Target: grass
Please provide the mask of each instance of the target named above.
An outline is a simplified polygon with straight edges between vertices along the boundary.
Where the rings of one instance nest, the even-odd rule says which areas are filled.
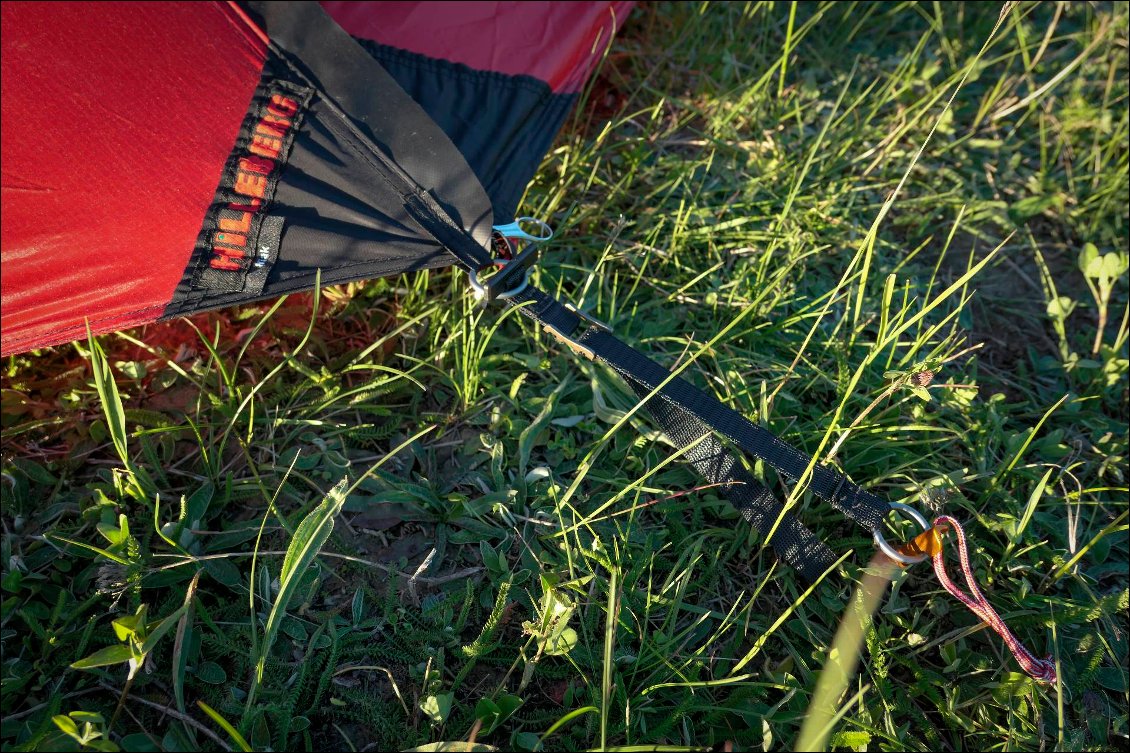
[[[775,432],[886,495],[966,522],[978,575],[993,603],[1037,655],[1053,654],[1061,682],[1045,687],[1024,677],[999,640],[942,590],[925,564],[899,574],[871,618],[859,592],[873,545],[827,505],[756,464],[752,469],[846,558],[841,571],[808,590],[716,494],[676,461],[619,382],[512,315],[474,309],[461,275],[441,271],[343,286],[10,358],[3,373],[2,740],[3,749],[441,749],[618,749],[622,750],[787,749],[802,741],[839,750],[1100,750],[1128,745],[1128,610],[1127,6],[1123,4],[745,4],[638,7],[528,191],[522,211],[551,221],[557,231],[536,281],[615,326],[617,333]],[[81,670],[70,666],[94,653],[120,662]]]

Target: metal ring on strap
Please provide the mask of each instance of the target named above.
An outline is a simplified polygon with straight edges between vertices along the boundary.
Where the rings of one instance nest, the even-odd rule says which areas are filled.
[[[889,558],[904,565],[911,565],[924,561],[928,557],[924,554],[909,556],[900,552],[889,544],[880,531],[876,530],[874,534],[874,540],[877,547]],[[905,514],[919,524],[924,532],[930,530],[931,526],[924,516],[912,507],[903,503],[891,502],[889,507]]]
[[[513,288],[496,294],[495,298],[505,299],[510,298],[524,291],[529,284],[529,279],[532,269],[528,267],[525,271],[520,282]],[[478,279],[478,270],[468,270],[469,281],[477,298],[482,299],[486,297],[487,291],[485,285]],[[501,269],[508,265],[510,260],[500,259],[492,259],[493,263]]]

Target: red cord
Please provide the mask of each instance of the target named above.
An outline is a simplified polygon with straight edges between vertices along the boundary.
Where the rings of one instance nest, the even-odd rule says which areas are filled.
[[[1045,659],[1038,659],[1019,641],[992,607],[976,584],[969,557],[965,535],[961,526],[953,517],[940,516],[934,520],[934,527],[941,534],[947,526],[957,534],[959,558],[970,593],[965,593],[951,580],[946,572],[942,547],[937,547],[933,552],[932,559],[935,572],[943,587],[1000,635],[1018,662],[1028,674],[1038,681],[1053,684],[1057,678],[1054,662],[1050,656]]]

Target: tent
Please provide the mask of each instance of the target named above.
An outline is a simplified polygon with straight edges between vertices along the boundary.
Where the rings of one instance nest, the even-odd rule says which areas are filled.
[[[960,594],[945,577],[938,544],[931,553],[941,582],[1001,634],[1030,675],[1054,683],[1054,662],[1034,658],[1010,634],[974,585],[959,524],[943,516],[932,526],[910,507],[885,500],[773,435],[612,335],[608,327],[529,284],[529,269],[550,229],[538,220],[513,219],[520,196],[631,2],[150,3],[6,2],[1,5],[3,98],[0,341],[5,355],[104,332],[328,284],[436,267],[459,266],[483,301],[516,307],[578,356],[601,362],[622,376],[663,432],[803,579],[814,583],[833,568],[838,557],[744,467],[743,452],[803,484],[869,533],[888,558],[906,564],[926,559],[925,550],[887,545],[880,530],[890,509],[902,511],[936,539],[939,523],[957,530],[971,596]]]
[[[559,3],[78,3],[4,3],[3,7],[3,107],[2,340],[5,354],[61,343],[95,332],[104,332],[313,287],[318,276],[326,284],[436,267],[460,266],[485,300],[517,307],[579,356],[602,362],[621,374],[686,460],[723,493],[801,577],[814,582],[836,563],[834,552],[748,472],[738,456],[744,451],[808,487],[874,536],[878,544],[889,502],[786,443],[613,336],[606,327],[528,283],[529,265],[548,230],[538,222],[514,222],[515,204],[630,4],[617,2]],[[493,266],[501,271],[482,281],[478,273]]]
[[[456,259],[419,222],[418,213],[434,208],[469,244],[487,245],[495,218],[511,219],[518,199],[629,4],[625,3],[348,3],[88,3],[45,2],[3,4],[3,100],[2,348],[4,355],[84,337],[87,318],[96,333],[313,287],[316,269],[327,284],[453,264]]]

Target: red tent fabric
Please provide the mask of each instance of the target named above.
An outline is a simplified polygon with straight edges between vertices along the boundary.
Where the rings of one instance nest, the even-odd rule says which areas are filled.
[[[411,2],[383,2],[379,12],[374,12],[371,4],[334,0],[320,2],[338,24],[355,37],[419,53],[430,58],[458,63],[478,71],[489,71],[514,76],[528,76],[547,83],[554,92],[574,93],[580,90],[610,38],[613,23],[626,17],[632,2],[535,2],[531,1],[487,2],[444,1],[423,3]]]
[[[314,3],[135,2],[23,2],[2,4],[2,226],[0,230],[0,343],[4,355],[84,337],[87,323],[96,334],[200,310],[310,288],[319,270],[324,284],[450,264],[457,258],[405,197],[434,202],[458,229],[486,249],[492,222],[509,222],[524,188],[630,4],[602,2]]]
[[[233,8],[225,4],[87,3],[44,2],[0,4],[3,47],[2,149],[2,290],[0,294],[3,353],[7,353],[81,337],[86,317],[97,332],[132,326],[161,317],[183,273],[266,58],[265,42],[245,30]]]

